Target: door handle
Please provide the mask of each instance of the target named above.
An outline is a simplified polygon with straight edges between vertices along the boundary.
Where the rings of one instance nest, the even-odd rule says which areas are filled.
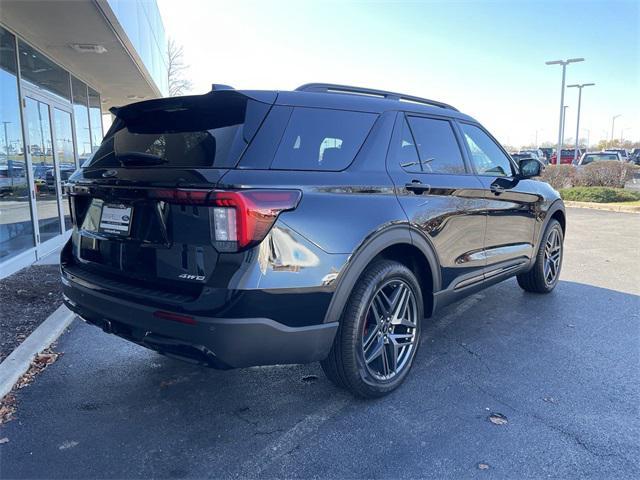
[[[418,180],[412,180],[411,183],[406,183],[405,185],[405,189],[419,195],[425,192],[426,192],[430,191],[431,187],[430,185],[426,184],[423,183]]]

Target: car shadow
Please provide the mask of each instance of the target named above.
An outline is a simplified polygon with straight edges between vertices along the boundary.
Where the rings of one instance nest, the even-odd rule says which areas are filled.
[[[218,371],[166,358],[77,321],[56,347],[65,354],[31,385],[18,393],[17,420],[2,427],[1,433],[12,441],[2,446],[2,477],[123,477],[330,476],[417,475],[409,466],[423,465],[456,452],[458,461],[474,465],[479,446],[486,442],[496,449],[510,450],[513,437],[495,437],[495,426],[486,421],[487,412],[497,411],[509,418],[511,435],[524,435],[537,430],[541,441],[588,455],[584,448],[553,428],[582,435],[580,442],[605,448],[613,442],[632,445],[633,429],[611,419],[636,413],[640,296],[565,280],[549,295],[527,294],[512,281],[506,281],[445,308],[433,318],[424,320],[421,342],[414,368],[404,385],[393,394],[375,401],[358,400],[330,384],[317,364],[265,367]],[[383,449],[390,441],[411,451],[429,444],[431,457],[410,458],[396,471],[380,460],[366,466],[345,462],[365,438],[374,450]],[[323,443],[324,454],[345,460],[331,465],[317,458],[317,442]],[[625,456],[611,459],[624,467]],[[317,459],[317,467],[311,467],[309,458]],[[609,460],[601,460],[600,468],[606,468]],[[393,421],[379,423],[382,415]],[[60,453],[72,448],[73,456]]]

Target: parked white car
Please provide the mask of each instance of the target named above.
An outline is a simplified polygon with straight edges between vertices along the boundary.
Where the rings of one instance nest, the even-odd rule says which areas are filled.
[[[608,150],[604,150],[604,152],[609,153],[618,153],[620,156],[622,161],[629,161],[629,157],[628,152],[626,149],[606,149]]]
[[[607,151],[603,152],[592,152],[584,153],[579,160],[577,164],[579,166],[583,166],[592,163],[596,162],[609,161],[623,161],[623,160],[619,153],[614,151]]]

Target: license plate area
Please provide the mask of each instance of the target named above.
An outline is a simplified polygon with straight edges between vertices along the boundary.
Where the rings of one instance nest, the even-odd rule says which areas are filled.
[[[130,235],[132,221],[133,207],[122,204],[110,204],[104,203],[102,207],[99,225],[99,232],[114,235],[126,237]]]

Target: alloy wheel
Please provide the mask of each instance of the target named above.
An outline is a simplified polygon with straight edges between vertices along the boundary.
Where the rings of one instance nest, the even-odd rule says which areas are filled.
[[[544,270],[543,270],[545,282],[548,285],[553,285],[557,279],[559,274],[562,256],[562,244],[560,235],[557,229],[553,229],[547,238],[544,253]]]
[[[370,374],[378,380],[389,380],[397,375],[410,365],[410,361],[415,350],[418,330],[418,312],[415,295],[407,283],[401,280],[390,280],[379,288],[368,306],[362,333],[362,349],[365,365]]]

